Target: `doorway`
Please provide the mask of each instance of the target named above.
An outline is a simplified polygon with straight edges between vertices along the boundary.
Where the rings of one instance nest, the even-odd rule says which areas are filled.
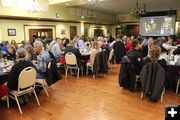
[[[52,32],[53,34],[53,29],[29,29],[29,37],[30,43],[35,42],[33,41],[37,38],[41,38],[41,39],[46,41],[44,42],[48,42],[52,41],[53,37]]]
[[[77,26],[70,26],[70,40],[74,40],[73,39],[77,34]]]

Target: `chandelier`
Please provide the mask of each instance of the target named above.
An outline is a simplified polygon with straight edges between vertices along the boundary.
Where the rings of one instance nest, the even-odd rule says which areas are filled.
[[[139,1],[137,0],[135,8],[132,9],[130,13],[133,17],[137,18],[137,19],[141,17],[139,16],[146,14],[146,5],[144,3],[144,8],[142,10],[139,6]]]
[[[30,4],[29,11],[34,13],[42,11],[41,10],[41,9],[37,1],[36,0],[32,0]]]
[[[102,5],[103,1],[104,0],[84,0],[84,2],[88,4],[90,6],[98,6]]]

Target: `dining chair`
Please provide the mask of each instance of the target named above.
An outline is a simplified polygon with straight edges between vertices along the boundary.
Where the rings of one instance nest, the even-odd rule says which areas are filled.
[[[40,107],[40,104],[37,96],[35,90],[36,73],[36,70],[32,67],[26,67],[26,68],[22,70],[19,76],[18,87],[18,89],[16,90],[11,90],[9,94],[7,96],[7,106],[9,109],[9,97],[11,97],[11,98],[16,100],[20,113],[21,115],[22,113],[22,112],[18,99],[18,97],[23,95],[26,94],[33,92],[35,96],[37,102]]]
[[[72,69],[78,70],[77,71],[77,79],[79,79],[79,77],[80,69],[81,69],[82,70],[82,74],[83,76],[83,70],[82,66],[79,68],[76,57],[72,52],[68,52],[67,54],[66,52],[65,58],[66,68],[65,72],[66,70],[65,74],[65,78],[67,78],[68,69],[69,71],[70,69],[72,74]]]

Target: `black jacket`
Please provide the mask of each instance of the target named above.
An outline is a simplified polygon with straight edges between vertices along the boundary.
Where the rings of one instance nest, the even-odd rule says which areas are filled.
[[[162,92],[164,87],[165,81],[165,71],[164,69],[159,63],[155,62],[151,62],[149,63],[148,63],[143,67],[141,72],[140,75],[141,84],[143,93],[145,93],[145,95],[149,95],[150,99],[156,101],[158,100],[161,95]]]
[[[7,84],[8,88],[10,88],[12,90],[17,90],[18,86],[18,84],[19,76],[22,70],[27,67],[34,67],[34,65],[29,61],[23,60],[21,60],[18,62],[12,67],[11,72],[9,76]],[[32,80],[29,78],[27,78],[27,80]]]
[[[80,61],[82,57],[80,53],[79,49],[73,46],[69,46],[66,48],[65,48],[64,52],[65,50],[65,56],[66,54],[66,53],[71,52],[76,56],[78,66],[80,67],[81,65],[81,61]]]
[[[49,86],[60,80],[62,78],[60,73],[57,68],[56,60],[54,59],[53,58],[51,62],[49,62],[48,66],[50,65],[50,67],[51,68],[47,67],[46,74],[46,81],[48,85]]]
[[[135,73],[133,65],[127,56],[124,56],[122,59],[122,63],[120,68],[119,77],[118,79],[120,87],[123,87],[129,89],[130,91],[134,91],[135,87],[136,74]]]
[[[138,76],[139,75],[142,68],[144,64],[143,60],[142,59],[141,54],[139,53],[140,52],[135,49],[133,49],[127,53],[127,55],[134,67],[135,72]]]
[[[148,53],[148,45],[144,45],[146,46],[142,47],[142,57],[147,57]]]
[[[103,51],[98,53],[99,55],[99,62],[100,68],[99,66],[100,70],[99,68],[99,73],[107,73],[108,71],[108,63],[106,53],[107,52]]]
[[[116,63],[120,63],[122,58],[125,56],[126,52],[125,48],[124,43],[120,41],[116,41],[113,46],[114,52]]]

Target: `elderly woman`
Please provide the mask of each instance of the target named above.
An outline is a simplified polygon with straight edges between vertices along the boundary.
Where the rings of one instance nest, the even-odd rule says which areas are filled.
[[[37,61],[37,56],[34,51],[33,46],[32,48],[31,44],[27,44],[26,46],[25,44],[25,49],[27,53],[27,58],[29,61],[33,61],[33,60]]]
[[[91,64],[92,65],[94,61],[95,57],[97,53],[102,51],[102,49],[100,47],[99,49],[98,42],[94,41],[92,45],[92,48],[90,56],[90,61],[86,64]]]

